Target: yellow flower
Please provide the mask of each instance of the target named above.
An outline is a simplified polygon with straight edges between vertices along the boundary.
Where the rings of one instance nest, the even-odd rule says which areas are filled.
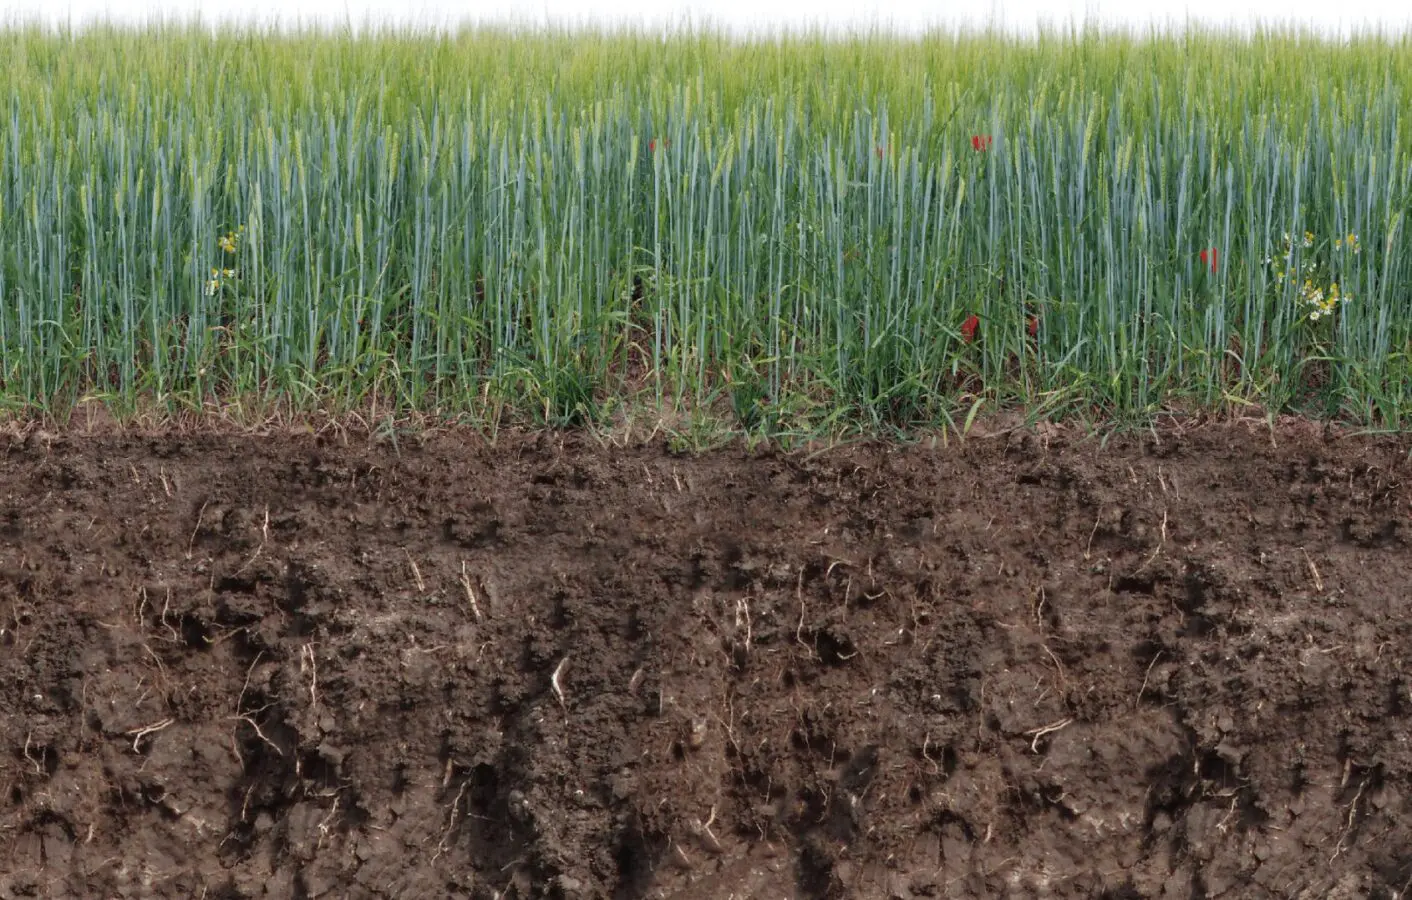
[[[1303,237],[1303,245],[1305,248],[1309,248],[1313,246],[1315,236],[1312,232],[1306,231]]]
[[[235,269],[223,269],[212,267],[210,270],[210,278],[206,285],[206,292],[207,296],[213,296],[222,286],[222,279],[230,279],[236,277],[237,273]]]
[[[223,235],[218,238],[218,244],[219,248],[228,254],[235,254],[238,250],[239,240],[245,229],[243,225],[236,230]]]

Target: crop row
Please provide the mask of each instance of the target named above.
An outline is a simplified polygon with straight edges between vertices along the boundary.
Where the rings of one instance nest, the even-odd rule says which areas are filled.
[[[1412,168],[1397,45],[1379,39],[1342,49],[1299,35],[1126,38],[1073,34],[1026,45],[988,36],[733,44],[701,35],[289,36],[159,30],[71,35],[15,30],[0,36],[15,63],[0,85],[0,341],[0,398],[13,409],[61,412],[83,396],[176,411],[230,401],[480,415],[504,408],[561,424],[600,417],[615,399],[649,400],[669,409],[721,409],[750,429],[937,425],[983,396],[1042,414],[1086,407],[1125,417],[1172,407],[1299,407],[1397,427],[1412,409],[1412,274],[1403,219],[1412,199]],[[517,68],[508,74],[465,55],[478,49]],[[885,51],[923,65],[910,79]]]

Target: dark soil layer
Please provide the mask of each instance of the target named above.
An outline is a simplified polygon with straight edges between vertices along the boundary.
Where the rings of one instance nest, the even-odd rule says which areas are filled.
[[[461,898],[1404,897],[1412,884],[1412,567],[1407,548],[1412,488],[1405,441],[1331,438],[1309,426],[1269,431],[1235,425],[1096,442],[1058,431],[1004,434],[943,448],[854,447],[809,456],[722,451],[695,458],[551,435],[505,439],[494,448],[462,435],[379,443],[220,436],[30,436],[8,442],[0,479],[0,898]]]

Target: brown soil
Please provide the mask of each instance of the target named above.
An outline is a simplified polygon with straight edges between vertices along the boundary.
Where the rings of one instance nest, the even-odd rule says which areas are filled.
[[[944,448],[852,447],[807,456],[727,450],[693,458],[557,435],[347,444],[307,437],[29,435],[9,442],[0,477],[0,898],[509,898],[1404,897],[1412,884],[1412,576],[1407,547],[1411,491],[1406,440],[1335,438],[1305,425],[1274,431],[1224,426],[1096,442],[1059,430],[1001,435]]]

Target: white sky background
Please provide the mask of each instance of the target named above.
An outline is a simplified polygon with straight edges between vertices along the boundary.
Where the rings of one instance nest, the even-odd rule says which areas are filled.
[[[0,0],[0,22],[35,21],[81,25],[98,19],[138,24],[153,18],[187,19],[197,15],[207,24],[256,20],[336,26],[391,23],[427,27],[481,22],[642,24],[654,27],[711,24],[737,32],[754,32],[822,25],[842,29],[881,25],[900,32],[915,32],[930,27],[980,27],[993,23],[1016,33],[1032,32],[1041,19],[1057,26],[1088,22],[1117,27],[1179,26],[1186,21],[1242,27],[1259,21],[1268,24],[1297,23],[1335,34],[1378,29],[1396,33],[1412,27],[1412,3],[1407,0],[971,0],[897,0],[881,3],[862,3],[845,0],[523,0],[304,0],[29,0]]]

